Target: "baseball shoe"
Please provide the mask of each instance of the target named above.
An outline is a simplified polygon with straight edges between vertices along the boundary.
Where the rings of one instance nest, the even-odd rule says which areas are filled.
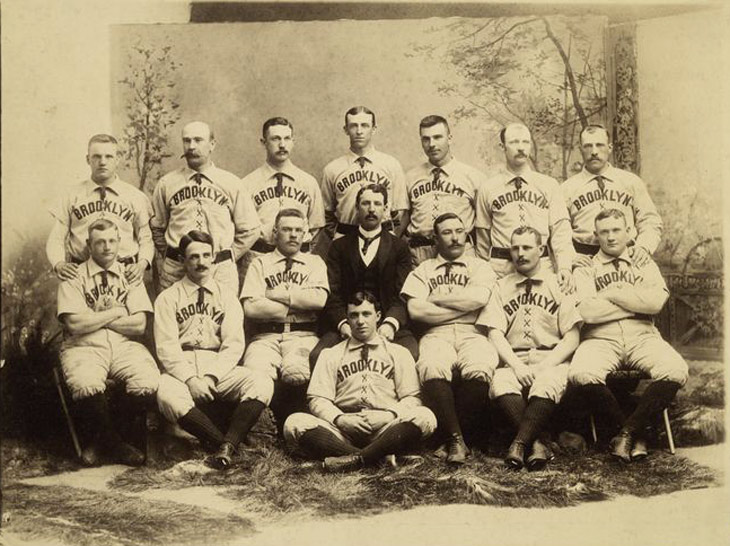
[[[114,460],[119,463],[124,465],[137,467],[138,466],[142,466],[145,462],[145,455],[139,450],[125,442],[120,442],[113,447],[112,451]]]
[[[463,464],[466,460],[469,454],[469,448],[467,447],[461,434],[453,434],[447,443],[447,450],[448,454],[445,460],[449,463],[456,464]]]
[[[447,443],[444,443],[439,446],[433,453],[434,456],[439,459],[446,459],[448,456],[448,447]]]
[[[234,456],[236,452],[235,446],[229,442],[223,442],[216,453],[205,458],[205,463],[209,466],[218,470],[224,470],[230,467]]]
[[[398,467],[395,454],[387,454],[383,459],[383,464],[393,469],[395,469]]]
[[[648,455],[648,450],[646,440],[643,438],[636,438],[633,447],[631,451],[631,460],[636,461],[645,459]]]
[[[510,445],[504,461],[506,466],[515,470],[519,470],[525,465],[524,457],[526,446],[522,441],[515,440]]]
[[[633,438],[630,432],[626,430],[622,430],[620,433],[612,438],[609,445],[610,449],[610,453],[615,459],[624,463],[630,463],[631,459],[631,453],[633,442]]]
[[[526,460],[526,466],[529,471],[536,471],[544,468],[550,458],[550,452],[548,447],[539,440],[537,438],[532,445],[531,453]]]
[[[348,455],[333,457],[329,457],[325,458],[322,467],[324,472],[329,473],[340,473],[349,472],[360,469],[363,465],[363,461],[360,455],[352,454],[353,455]]]
[[[100,466],[101,463],[99,447],[95,444],[91,444],[83,449],[81,453],[80,459],[82,464],[87,467],[93,467]]]

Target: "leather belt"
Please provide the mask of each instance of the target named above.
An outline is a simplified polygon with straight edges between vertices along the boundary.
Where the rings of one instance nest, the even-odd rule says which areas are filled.
[[[277,246],[266,243],[264,240],[260,239],[251,247],[251,250],[262,253],[268,253],[273,252]],[[304,252],[309,252],[311,247],[310,242],[302,243],[300,251]]]
[[[596,255],[600,249],[600,245],[589,244],[583,243],[573,240],[573,244],[574,248],[577,253],[585,255],[592,256]]]
[[[317,323],[313,322],[299,323],[287,323],[265,322],[251,322],[256,334],[269,333],[285,333],[298,331],[317,332]]]
[[[209,348],[199,347],[189,344],[183,344],[181,347],[183,351],[192,351],[199,350],[214,351],[218,351],[218,348]]]
[[[138,255],[126,257],[125,258],[117,257],[117,262],[118,262],[124,265],[129,265],[138,262]],[[71,258],[70,261],[77,265],[83,264],[85,260],[80,260],[76,258]]]
[[[496,247],[492,247],[490,251],[490,257],[500,259],[511,260],[510,250],[506,248]],[[548,247],[544,247],[542,252],[541,257],[548,257],[549,255],[547,248]]]
[[[514,347],[513,352],[517,353],[522,352],[527,352],[533,350],[546,351],[551,350],[555,347],[539,346],[538,347],[530,348],[515,348]]]
[[[184,255],[177,249],[168,246],[165,253],[165,257],[176,261],[180,263],[184,263]],[[230,249],[219,251],[212,262],[215,264],[230,260],[233,261],[233,255]]]

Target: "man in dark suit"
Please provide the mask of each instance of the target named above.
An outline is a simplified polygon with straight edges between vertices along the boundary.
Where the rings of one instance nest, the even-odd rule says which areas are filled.
[[[360,189],[356,198],[356,204],[359,227],[357,231],[335,240],[330,248],[326,259],[330,292],[324,311],[323,329],[320,341],[310,354],[310,365],[313,369],[321,350],[335,345],[353,333],[346,320],[346,303],[354,292],[366,290],[374,294],[381,304],[383,317],[378,327],[378,334],[408,349],[414,357],[418,359],[418,344],[408,326],[408,314],[404,303],[399,296],[402,286],[411,269],[410,250],[405,242],[380,227],[387,205],[387,189],[379,184],[369,184]]]

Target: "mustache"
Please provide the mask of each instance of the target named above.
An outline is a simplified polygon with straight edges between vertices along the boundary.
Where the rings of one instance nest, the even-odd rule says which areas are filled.
[[[206,271],[209,269],[208,266],[202,265],[198,265],[200,266],[196,266],[195,271]]]
[[[450,248],[456,248],[464,246],[463,244],[456,242],[449,245]]]

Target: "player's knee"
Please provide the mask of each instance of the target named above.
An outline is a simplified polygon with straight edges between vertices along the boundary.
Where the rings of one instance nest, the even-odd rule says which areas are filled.
[[[605,384],[605,376],[606,375],[592,371],[584,367],[571,365],[568,374],[568,383],[577,386],[593,384]]]
[[[452,379],[452,367],[450,363],[440,362],[437,360],[426,359],[422,358],[417,364],[417,371],[421,384],[430,380],[441,379],[451,381]]]
[[[156,393],[159,387],[160,375],[156,368],[148,370],[144,373],[128,381],[126,385],[126,389],[129,394],[135,396],[146,396]]]
[[[312,415],[304,413],[294,413],[287,418],[284,424],[283,431],[283,435],[285,440],[291,447],[295,447],[303,434],[309,430],[316,428],[317,423]]]
[[[268,407],[274,394],[274,381],[262,373],[250,370],[246,370],[248,373],[247,381],[241,383],[238,390],[238,395],[239,401],[252,400],[258,400]]]
[[[427,438],[433,434],[437,426],[437,421],[433,412],[425,406],[418,406],[420,407],[410,408],[407,413],[401,416],[401,420],[404,422],[409,422],[415,425],[421,432],[422,438]]]
[[[67,386],[71,394],[72,400],[77,401],[87,398],[99,393],[104,393],[106,389],[106,385],[104,382],[83,384],[71,384],[67,382]]]
[[[282,367],[280,379],[285,383],[292,386],[297,386],[306,385],[310,379],[310,371],[307,360],[304,360],[299,362],[285,362]]]
[[[492,380],[495,369],[484,366],[479,366],[473,365],[463,369],[461,373],[462,379],[468,381],[479,381],[485,383],[485,392],[488,388],[488,383]]]
[[[651,374],[653,380],[663,380],[675,382],[682,386],[687,382],[689,370],[685,361],[681,359],[670,362],[663,366],[656,367]]]

